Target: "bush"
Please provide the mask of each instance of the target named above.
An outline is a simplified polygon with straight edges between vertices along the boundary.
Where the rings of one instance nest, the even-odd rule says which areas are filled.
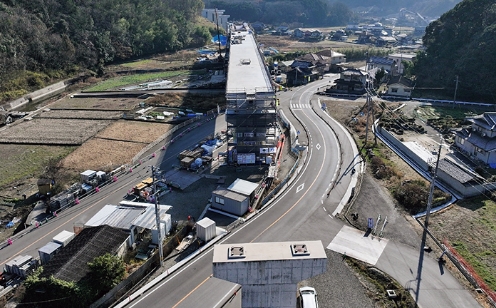
[[[393,195],[400,205],[401,205],[408,211],[413,214],[418,212],[424,208],[427,204],[428,196],[429,192],[424,182],[420,181],[412,181],[414,182],[404,183],[396,187],[394,190]]]
[[[383,160],[379,157],[375,156],[371,159],[371,166],[373,174],[377,179],[382,179],[389,178],[395,174],[395,172],[393,168],[385,164]]]

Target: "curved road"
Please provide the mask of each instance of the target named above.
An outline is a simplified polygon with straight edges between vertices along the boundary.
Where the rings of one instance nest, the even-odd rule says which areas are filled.
[[[300,173],[285,192],[258,215],[245,223],[223,238],[219,243],[233,243],[279,241],[322,240],[325,246],[332,240],[332,236],[344,224],[328,214],[334,211],[337,204],[329,200],[340,200],[350,181],[350,177],[344,177],[335,186],[327,198],[327,193],[330,189],[333,182],[340,177],[341,166],[343,159],[337,139],[333,132],[310,107],[309,100],[322,81],[288,93],[291,97],[288,102],[308,105],[292,112],[305,124],[305,128],[308,133],[308,142],[307,159]],[[152,289],[126,306],[129,307],[186,307],[186,302],[194,302],[199,303],[202,299],[193,297],[198,296],[194,291],[201,288],[208,283],[212,274],[212,249],[208,249],[198,257],[159,283]],[[218,293],[215,288],[211,288],[210,296],[222,299],[225,295],[221,289]]]
[[[343,127],[321,110],[318,99],[311,98],[319,87],[328,84],[329,80],[322,80],[291,91],[279,93],[282,108],[287,112],[291,112],[298,121],[295,125],[300,132],[300,143],[308,145],[306,160],[300,173],[284,193],[259,214],[224,237],[219,243],[227,244],[232,243],[286,241],[321,240],[325,247],[331,242],[345,224],[340,220],[334,219],[332,213],[337,213],[342,201],[346,202],[350,187],[354,186],[357,177],[350,172],[354,165],[359,171],[357,152],[354,144]],[[419,252],[406,245],[390,242],[377,260],[377,267],[391,275],[410,291],[421,307],[480,307],[468,291],[462,287],[451,274],[441,269],[434,259],[424,258],[421,284],[417,284],[417,269]],[[206,301],[206,296],[210,301],[219,302],[237,292],[234,287],[217,288],[219,280],[212,277],[212,247],[203,252],[196,258],[162,280],[156,285],[125,307],[197,307]],[[323,307],[333,307],[338,303],[346,303],[350,292],[357,292],[357,290],[342,290],[333,298],[336,302],[321,303]],[[335,266],[345,266],[341,262],[332,265],[331,272]]]

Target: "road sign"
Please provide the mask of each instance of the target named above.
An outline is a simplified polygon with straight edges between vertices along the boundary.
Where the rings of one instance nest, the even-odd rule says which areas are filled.
[[[372,229],[374,224],[373,219],[374,218],[368,218],[368,228],[371,229]]]

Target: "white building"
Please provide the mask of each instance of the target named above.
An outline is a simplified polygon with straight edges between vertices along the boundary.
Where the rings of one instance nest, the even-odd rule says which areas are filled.
[[[327,256],[321,241],[297,241],[295,242],[280,242],[227,244],[215,245],[213,256],[213,276],[218,278],[242,285],[242,308],[251,308],[268,307],[275,308],[296,308],[296,298],[297,284],[301,281],[325,272],[327,267]]]
[[[230,16],[231,15],[224,15],[225,10],[209,9],[203,9],[201,13],[201,16],[216,24],[218,19],[218,25],[223,28],[227,33],[228,29],[228,20]]]
[[[404,61],[411,62],[415,60],[416,54],[396,53],[388,55],[388,58],[395,61],[397,64],[397,74],[398,72],[401,76],[404,72],[404,67],[402,62]]]

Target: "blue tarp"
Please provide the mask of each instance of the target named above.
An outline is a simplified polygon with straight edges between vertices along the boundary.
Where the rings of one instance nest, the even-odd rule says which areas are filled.
[[[212,38],[212,43],[216,43],[216,45],[219,41],[220,39],[220,43],[223,47],[224,46],[227,44],[227,37],[223,35],[217,35]]]

